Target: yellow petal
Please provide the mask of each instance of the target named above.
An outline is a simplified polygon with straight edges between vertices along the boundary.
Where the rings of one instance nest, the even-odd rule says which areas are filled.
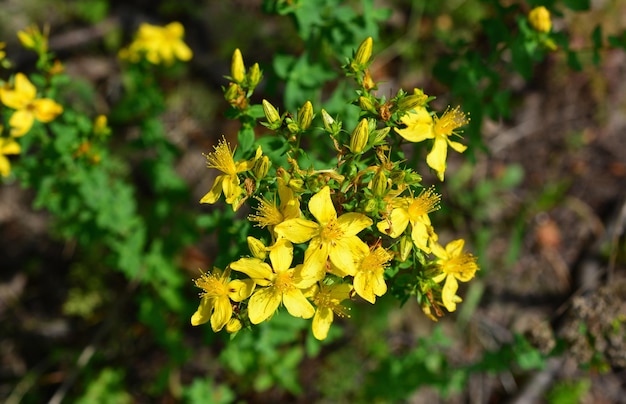
[[[458,239],[453,241],[452,241],[446,245],[446,251],[447,255],[451,258],[456,257],[462,254],[462,251],[464,247],[464,242],[466,242],[462,239]]]
[[[326,270],[326,263],[328,259],[329,251],[328,245],[321,243],[320,238],[313,238],[310,243],[309,246],[305,252],[305,256],[303,266],[301,272],[303,278],[314,279],[318,279],[320,280],[324,278]]]
[[[294,288],[286,291],[283,295],[283,302],[285,307],[292,316],[297,317],[303,318],[307,319],[313,317],[315,310],[311,304],[304,296],[301,290],[296,288]]]
[[[426,160],[429,167],[433,168],[437,173],[441,180],[446,168],[447,148],[447,141],[445,136],[436,136],[434,142],[433,147],[431,151],[427,156]]]
[[[49,122],[53,120],[60,114],[63,112],[62,106],[58,104],[54,101],[50,99],[39,99],[33,101],[31,105],[34,111],[35,118],[42,122]]]
[[[454,150],[460,153],[463,153],[467,148],[467,146],[455,141],[452,141],[448,139],[448,145]]]
[[[18,154],[21,152],[21,148],[19,144],[14,140],[10,138],[0,138],[0,155],[3,155]]]
[[[360,256],[367,254],[369,249],[365,243],[356,236],[343,238],[330,245],[329,250],[329,256],[332,263],[343,272],[350,274],[354,274],[356,270],[356,262]]]
[[[28,80],[27,76],[21,73],[17,73],[15,77],[15,92],[17,92],[22,96],[24,100],[34,100],[36,97],[36,87]]]
[[[30,111],[26,110],[19,110],[14,112],[9,120],[9,124],[11,127],[11,136],[15,137],[19,137],[25,135],[32,128],[34,121],[34,116]]]
[[[416,247],[417,247],[426,253],[430,253],[431,249],[429,248],[428,243],[430,236],[427,225],[420,221],[413,222],[412,228],[411,237]]]
[[[249,300],[248,313],[249,318],[252,324],[258,324],[264,321],[274,314],[278,307],[282,299],[282,295],[273,288],[263,288],[256,291]]]
[[[211,316],[211,312],[213,308],[213,299],[206,296],[201,299],[200,304],[196,312],[192,315],[191,319],[191,323],[194,327],[208,322]]]
[[[229,282],[227,286],[229,290],[229,294],[228,295],[230,299],[236,302],[240,302],[250,297],[254,290],[256,285],[252,279],[247,279],[243,280],[233,280]]]
[[[5,157],[6,156],[0,154],[0,174],[4,177],[8,176],[10,174],[11,168],[9,159]]]
[[[215,180],[213,185],[211,189],[200,201],[200,203],[214,204],[218,200],[222,193],[222,185],[224,178],[228,175],[219,175]]]
[[[381,296],[385,294],[387,290],[387,286],[384,280],[384,271],[381,266],[380,271],[370,272],[358,272],[353,280],[353,286],[356,293],[364,299],[373,304],[375,303],[376,296]]]
[[[423,107],[418,107],[408,113],[402,117],[401,122],[408,126],[403,129],[396,128],[395,131],[405,139],[411,142],[420,142],[434,137],[433,126],[433,120],[428,111]]]
[[[337,218],[336,211],[331,199],[330,194],[330,190],[328,186],[325,186],[316,194],[310,199],[309,204],[309,208],[311,212],[320,224],[326,224],[332,220]]]
[[[368,227],[372,225],[372,220],[366,216],[360,213],[347,213],[340,216],[337,220],[337,224],[344,234],[346,236],[353,236]]]
[[[270,260],[275,272],[282,272],[287,271],[290,267],[293,260],[293,248],[291,243],[286,239],[279,239],[274,246],[270,247]]]
[[[398,208],[394,208],[388,220],[383,220],[377,223],[377,227],[379,231],[390,236],[390,237],[395,238],[399,237],[405,230],[409,223],[409,215],[407,209]],[[390,227],[389,222],[392,222]]]
[[[312,324],[312,329],[314,337],[319,340],[324,340],[327,336],[331,325],[333,321],[334,317],[333,311],[330,308],[322,307],[318,308],[313,319]]]
[[[268,286],[274,277],[271,267],[266,263],[256,258],[242,258],[237,261],[230,264],[231,269],[244,273],[250,277],[258,286]]]
[[[224,193],[225,199],[228,204],[233,204],[236,199],[241,195],[243,191],[239,185],[240,181],[237,175],[225,175],[222,184],[222,188]]]
[[[319,225],[312,221],[304,219],[289,219],[277,225],[274,229],[275,232],[278,236],[283,237],[292,242],[297,244],[306,242],[319,233]]]
[[[213,313],[210,320],[213,331],[216,332],[220,331],[228,322],[231,319],[233,311],[232,310],[232,306],[230,300],[225,296],[215,297],[214,308]]]
[[[454,276],[448,276],[442,290],[442,300],[446,308],[450,312],[454,312],[456,309],[456,303],[460,301],[460,298],[456,294],[458,288],[458,284]]]

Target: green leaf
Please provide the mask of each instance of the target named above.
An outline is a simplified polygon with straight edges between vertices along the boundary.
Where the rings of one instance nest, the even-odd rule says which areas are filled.
[[[562,0],[565,5],[565,6],[574,11],[586,11],[590,9],[590,0]]]

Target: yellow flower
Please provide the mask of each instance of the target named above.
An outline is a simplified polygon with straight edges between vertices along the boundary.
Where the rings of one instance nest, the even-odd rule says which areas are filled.
[[[216,178],[211,189],[199,202],[211,204],[216,203],[223,191],[227,203],[232,205],[235,211],[237,207],[237,203],[241,198],[242,190],[238,173],[250,170],[254,166],[254,161],[243,161],[235,162],[233,158],[234,152],[223,137],[218,144],[218,146],[214,146],[214,152],[207,155],[208,167],[217,169],[224,173]]]
[[[529,22],[532,28],[539,32],[546,33],[550,32],[552,24],[550,16],[550,12],[543,6],[539,6],[534,8],[529,12],[528,17]]]
[[[191,319],[191,324],[195,326],[205,323],[210,320],[213,331],[218,332],[231,321],[233,313],[231,300],[235,302],[240,302],[248,298],[253,292],[255,285],[252,280],[229,280],[230,268],[223,271],[215,267],[212,274],[202,273],[201,277],[195,280],[195,285],[204,290],[201,294],[201,303],[197,310],[193,315]]]
[[[6,45],[5,42],[0,41],[0,63],[6,57],[6,53],[4,49],[5,49]]]
[[[350,317],[347,312],[347,308],[341,304],[342,301],[350,298],[352,287],[350,284],[340,284],[326,285],[322,284],[321,287],[316,285],[312,294],[312,299],[316,309],[312,324],[312,329],[314,337],[319,340],[325,340],[336,313],[339,317]]]
[[[186,45],[182,39],[184,35],[184,27],[178,22],[173,22],[163,27],[157,26],[145,23],[141,24],[137,33],[136,38],[128,47],[120,51],[120,58],[127,59],[136,62],[143,56],[152,64],[171,64],[177,59],[183,61],[187,61],[191,59],[193,54],[190,48]]]
[[[476,262],[476,257],[469,253],[463,253],[464,241],[462,238],[451,242],[446,245],[445,249],[437,243],[432,246],[432,252],[438,258],[436,261],[438,267],[442,272],[433,278],[433,281],[439,283],[445,279],[445,283],[442,290],[442,301],[448,311],[452,312],[456,310],[456,303],[463,301],[456,293],[458,289],[458,281],[466,282],[472,279],[479,268]]]
[[[258,198],[259,204],[256,210],[258,214],[248,215],[249,221],[257,222],[258,227],[270,227],[270,229],[288,219],[299,218],[301,214],[300,203],[293,190],[285,184],[285,182],[280,176],[277,180],[280,205],[276,207],[276,201],[271,201],[265,198]]]
[[[4,177],[9,176],[11,169],[10,162],[6,155],[15,155],[20,153],[21,151],[20,145],[12,138],[0,138],[0,174]]]
[[[377,223],[377,227],[381,232],[386,234],[393,238],[396,238],[403,234],[409,223],[411,224],[411,238],[416,247],[429,254],[430,250],[429,244],[436,239],[428,214],[439,209],[439,202],[441,197],[432,187],[421,192],[417,198],[397,198],[392,202],[395,206],[388,218]]]
[[[388,262],[393,258],[393,254],[381,247],[377,247],[372,251],[368,251],[367,255],[363,256],[358,265],[358,268],[354,276],[353,283],[356,293],[364,299],[373,304],[375,303],[376,296],[383,296],[387,291],[387,286],[384,279],[384,272]]]
[[[6,106],[16,110],[11,117],[9,121],[11,128],[11,135],[15,137],[23,136],[30,130],[34,123],[35,119],[41,122],[50,122],[63,112],[63,107],[51,99],[46,98],[36,99],[37,92],[36,88],[23,73],[17,73],[15,77],[15,82],[14,89],[0,88],[0,101]]]
[[[298,268],[290,268],[293,258],[293,245],[285,239],[280,239],[274,246],[270,247],[270,265],[257,258],[242,258],[230,265],[232,269],[246,274],[259,286],[251,297],[248,303],[248,316],[252,324],[259,324],[273,315],[282,302],[290,314],[295,317],[310,318],[314,315],[315,310],[304,295],[302,290],[311,287],[317,280],[309,277],[303,277]]]
[[[408,127],[401,129],[395,129],[402,137],[412,142],[420,142],[427,139],[434,139],[433,147],[427,156],[427,162],[428,166],[435,170],[439,179],[443,181],[446,167],[447,147],[449,146],[459,153],[464,152],[467,147],[460,143],[450,140],[449,137],[453,135],[458,135],[455,131],[462,126],[470,122],[459,107],[452,109],[448,108],[440,118],[435,116],[431,118],[427,110],[423,107],[419,107],[405,114],[400,120]]]
[[[372,224],[372,220],[363,214],[353,212],[344,214],[338,217],[330,196],[330,188],[326,186],[311,198],[309,204],[309,210],[318,222],[299,218],[287,220],[275,227],[276,234],[294,243],[303,243],[310,240],[305,256],[302,273],[319,280],[325,277],[326,263],[329,258],[338,269],[347,273],[354,272],[356,259],[362,250],[367,249],[367,245],[357,237],[358,233]]]

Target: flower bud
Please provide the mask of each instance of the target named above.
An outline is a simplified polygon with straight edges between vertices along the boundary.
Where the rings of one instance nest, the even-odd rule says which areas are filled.
[[[296,178],[288,180],[288,184],[289,188],[291,188],[294,192],[299,193],[304,192],[305,190],[304,185],[304,181],[301,179],[294,179]]]
[[[429,97],[425,94],[424,94],[422,90],[418,89],[414,89],[414,95],[408,95],[401,99],[398,103],[398,109],[401,111],[408,111],[412,110],[417,107],[424,106]]]
[[[552,24],[550,17],[550,13],[544,6],[540,6],[531,10],[528,15],[528,19],[530,24],[532,28],[539,32],[546,33],[550,32]]]
[[[378,205],[377,201],[374,199],[368,199],[365,203],[363,208],[364,212],[369,213],[374,212],[376,209]]]
[[[323,109],[321,110],[322,118],[325,130],[330,133],[333,133],[333,125],[335,121],[326,110]]]
[[[229,83],[229,85],[224,94],[224,98],[229,102],[235,100],[239,97],[239,87],[237,84],[233,83]]]
[[[245,77],[245,68],[243,60],[242,55],[238,47],[233,53],[231,63],[231,77],[235,82],[240,83],[244,81]]]
[[[298,111],[297,120],[298,125],[301,131],[303,131],[309,128],[311,124],[313,117],[313,112],[312,105],[310,101],[306,101],[302,108]]]
[[[247,236],[247,241],[248,247],[252,255],[256,258],[263,260],[267,257],[267,249],[265,245],[259,240],[251,236]]]
[[[372,113],[376,115],[378,114],[377,110],[374,105],[372,101],[368,98],[363,96],[360,96],[358,100],[359,106],[363,111],[366,111]]]
[[[361,43],[357,50],[354,58],[354,62],[358,65],[364,65],[368,62],[370,58],[372,53],[373,41],[372,37],[368,37]]]
[[[256,161],[254,166],[253,169],[253,175],[254,173],[256,179],[260,180],[264,178],[267,174],[271,165],[271,163],[268,156],[264,155]]]
[[[369,91],[373,89],[376,89],[377,85],[375,81],[372,78],[370,74],[369,69],[366,69],[364,75],[362,85],[363,88],[367,91]]]
[[[240,320],[236,318],[231,318],[225,327],[226,331],[231,334],[237,332],[242,329],[242,324]]]
[[[374,176],[371,182],[371,188],[374,195],[378,197],[383,197],[387,193],[388,183],[387,177],[382,169],[379,169]]]
[[[372,144],[376,145],[380,143],[383,143],[385,139],[390,131],[391,127],[384,127],[384,128],[373,131],[371,136],[373,140]]]
[[[248,84],[249,88],[253,89],[254,88],[258,85],[262,78],[262,73],[258,64],[259,63],[255,63],[255,64],[251,66],[249,71],[248,74]]]
[[[406,261],[411,253],[413,247],[413,243],[412,239],[408,236],[403,236],[401,239],[399,244],[400,248],[400,261],[402,262]]]
[[[369,138],[369,124],[366,118],[363,118],[351,134],[349,147],[352,153],[362,153],[366,146]]]
[[[262,101],[262,105],[265,116],[269,124],[273,126],[274,124],[279,123],[281,122],[281,118],[278,111],[271,103],[264,99]]]

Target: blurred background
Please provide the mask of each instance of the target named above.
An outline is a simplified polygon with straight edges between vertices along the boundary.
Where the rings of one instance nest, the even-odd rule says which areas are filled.
[[[166,100],[160,120],[172,151],[170,162],[181,181],[175,188],[160,231],[167,254],[148,250],[144,259],[164,268],[163,286],[145,282],[151,271],[130,276],[106,264],[106,247],[84,247],[76,237],[69,237],[44,204],[34,204],[37,190],[6,180],[0,187],[0,398],[7,403],[71,402],[162,403],[298,402],[603,403],[626,402],[626,374],[626,53],[607,38],[625,38],[626,3],[617,1],[542,1],[551,8],[558,51],[522,54],[519,22],[537,2],[467,0],[444,2],[378,1],[128,0],[2,0],[0,34],[17,72],[32,70],[36,57],[19,46],[15,33],[31,24],[50,26],[50,47],[75,81],[68,98],[93,114],[110,114],[124,94],[117,51],[129,43],[141,22],[162,25],[179,20],[195,56],[183,69],[161,81]],[[460,290],[464,301],[459,310],[435,323],[425,317],[414,300],[402,305],[387,295],[374,306],[361,302],[352,305],[352,319],[337,320],[334,333],[324,344],[313,339],[307,322],[280,315],[252,331],[241,331],[232,341],[226,333],[213,334],[209,326],[191,327],[189,320],[200,300],[193,284],[199,268],[224,267],[232,257],[222,255],[237,230],[232,228],[232,215],[219,219],[227,206],[198,204],[216,178],[204,156],[221,136],[235,140],[240,123],[223,117],[229,106],[222,97],[233,49],[240,48],[247,66],[257,61],[266,76],[252,98],[269,100],[283,111],[295,111],[306,99],[333,104],[329,96],[338,89],[337,73],[319,79],[314,67],[335,71],[366,36],[374,36],[373,77],[389,95],[417,87],[434,96],[438,111],[459,103],[473,118],[463,137],[472,148],[463,156],[451,155],[445,183],[438,185],[444,203],[435,220],[443,240],[464,237],[480,260],[479,278]],[[155,197],[154,186],[137,161],[128,160],[127,180],[134,185],[139,212]],[[137,124],[112,122],[112,143],[118,147],[137,138]],[[425,175],[425,182],[436,183],[434,176]],[[312,54],[311,44],[323,44]]]

